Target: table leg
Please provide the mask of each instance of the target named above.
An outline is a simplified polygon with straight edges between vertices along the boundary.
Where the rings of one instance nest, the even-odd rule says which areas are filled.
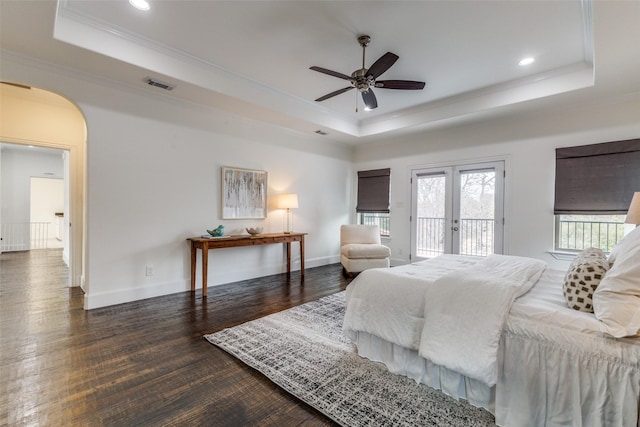
[[[287,258],[287,274],[290,275],[291,271],[291,244],[290,242],[286,242]]]
[[[305,277],[304,276],[304,262],[305,258],[304,253],[304,235],[302,235],[299,243],[300,247],[300,254],[301,276]]]
[[[202,294],[203,298],[206,298],[207,294],[207,284],[208,262],[208,247],[205,243],[202,248]]]
[[[197,260],[196,256],[197,254],[197,250],[195,242],[191,242],[191,291],[195,293],[196,285],[196,266]]]

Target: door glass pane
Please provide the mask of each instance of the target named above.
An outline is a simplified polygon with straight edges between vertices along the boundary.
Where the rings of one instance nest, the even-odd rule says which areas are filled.
[[[459,230],[460,248],[459,253],[463,255],[484,256],[494,253],[495,205],[495,198],[496,174],[494,169],[478,171],[464,171],[460,173],[460,219]]]
[[[417,177],[416,200],[417,213],[416,246],[417,257],[434,257],[444,253],[445,225],[445,206],[446,196],[445,191],[446,179],[446,175],[427,175]]]

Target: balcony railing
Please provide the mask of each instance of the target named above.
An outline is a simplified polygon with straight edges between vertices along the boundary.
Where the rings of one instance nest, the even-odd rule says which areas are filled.
[[[486,256],[494,252],[494,233],[495,221],[491,219],[461,218],[459,226],[460,248],[459,253],[463,255],[482,256]],[[445,229],[445,219],[433,217],[418,217],[417,226],[417,257],[433,257],[444,253]]]
[[[23,251],[37,249],[47,249],[49,237],[49,222],[32,222],[30,223],[9,223],[1,224],[0,229],[0,234],[2,238],[0,241],[0,252]]]
[[[427,217],[417,217],[417,257],[434,257],[444,253],[445,223],[445,218]]]
[[[460,255],[485,256],[494,253],[494,227],[495,221],[492,219],[463,219],[460,220]]]
[[[390,236],[390,217],[388,213],[361,213],[361,223],[368,225],[379,225],[380,231],[381,236]]]
[[[557,228],[558,236],[558,245],[557,250],[580,251],[589,247],[597,247],[606,252],[610,251],[624,235],[624,224],[620,222],[598,222],[590,221],[558,220]],[[484,219],[462,218],[459,226],[460,248],[460,255],[486,256],[495,252],[493,246],[495,221],[491,219]],[[417,228],[417,257],[434,257],[444,253],[445,231],[445,219],[434,217],[418,217]]]
[[[557,219],[557,250],[579,251],[591,247],[596,247],[601,249],[606,252],[610,251],[624,235],[624,224],[616,222],[601,222],[566,220],[562,220]]]

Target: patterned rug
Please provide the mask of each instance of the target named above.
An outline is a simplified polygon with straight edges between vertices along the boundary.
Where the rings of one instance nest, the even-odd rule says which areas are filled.
[[[276,384],[340,424],[347,426],[495,426],[493,416],[486,411],[456,400],[407,378],[388,372],[383,365],[358,356],[354,345],[341,333],[345,309],[344,291],[300,306],[205,336],[208,341],[224,350],[265,375]]]

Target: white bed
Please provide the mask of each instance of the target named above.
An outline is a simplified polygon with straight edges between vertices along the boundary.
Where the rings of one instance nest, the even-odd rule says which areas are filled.
[[[497,374],[494,380],[480,371],[459,369],[436,364],[425,356],[425,319],[430,316],[420,312],[430,307],[423,302],[437,281],[454,271],[475,268],[482,259],[449,255],[445,255],[434,259],[391,269],[366,270],[347,287],[347,309],[343,330],[356,343],[359,355],[385,364],[391,372],[407,376],[456,398],[466,400],[475,406],[487,408],[494,415],[499,426],[640,426],[640,336],[614,338],[603,331],[602,323],[593,314],[569,309],[561,292],[566,272],[544,268],[541,273],[527,276],[534,282],[532,287],[524,286],[507,305],[507,315],[499,328],[494,357]],[[457,348],[465,349],[461,367],[469,359],[482,358],[483,343],[468,342]],[[455,316],[466,317],[455,308],[444,308],[437,315],[450,314],[444,324],[456,323]],[[455,291],[444,304],[469,309],[468,301],[458,302]],[[462,341],[473,341],[474,334],[483,333],[483,325],[475,332],[472,324],[470,336]],[[492,299],[488,296],[477,311],[482,314]],[[472,373],[463,376],[460,371]],[[471,302],[479,297],[473,295]]]

